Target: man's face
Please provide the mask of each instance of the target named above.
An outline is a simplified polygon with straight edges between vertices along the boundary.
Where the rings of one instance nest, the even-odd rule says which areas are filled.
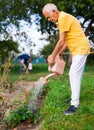
[[[58,20],[58,15],[56,11],[54,9],[53,11],[49,13],[46,11],[43,12],[44,16],[49,20],[47,21],[50,21],[54,23],[56,23]]]

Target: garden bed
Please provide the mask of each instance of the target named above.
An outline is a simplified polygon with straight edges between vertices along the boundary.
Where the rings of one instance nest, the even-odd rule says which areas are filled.
[[[10,115],[9,114],[11,110],[14,110],[20,107],[22,103],[23,104],[27,102],[28,102],[28,97],[30,93],[30,92],[32,89],[34,85],[34,82],[29,82],[22,80],[21,80],[16,83],[14,83],[11,89],[11,92],[9,88],[5,89],[6,88],[2,88],[0,91],[0,117],[1,115],[0,123],[0,130],[2,129],[3,130],[4,130],[4,125],[5,125],[2,121],[4,116]]]

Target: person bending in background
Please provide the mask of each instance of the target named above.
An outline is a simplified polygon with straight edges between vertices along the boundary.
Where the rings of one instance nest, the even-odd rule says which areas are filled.
[[[48,56],[48,64],[54,64],[55,60],[55,58],[62,47],[66,44],[69,49],[72,56],[72,62],[70,67],[69,76],[70,83],[71,89],[71,106],[63,113],[66,115],[70,115],[74,113],[77,109],[80,103],[80,89],[81,81],[84,70],[84,68],[88,54],[90,54],[90,46],[89,42],[86,37],[83,31],[82,30],[81,26],[77,19],[73,16],[72,15],[67,13],[63,11],[59,11],[57,7],[57,6],[52,3],[49,3],[44,6],[42,11],[44,16],[50,21],[56,24],[58,29],[59,29],[59,39],[51,55]]]

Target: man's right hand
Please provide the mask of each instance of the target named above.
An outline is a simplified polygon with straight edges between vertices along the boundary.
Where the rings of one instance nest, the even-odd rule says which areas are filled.
[[[47,60],[49,65],[53,65],[55,62],[55,57],[54,59],[53,55],[49,55]]]

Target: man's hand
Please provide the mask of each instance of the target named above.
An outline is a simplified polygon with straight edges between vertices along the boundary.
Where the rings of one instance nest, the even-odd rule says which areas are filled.
[[[62,54],[58,54],[56,57],[56,59],[61,59],[62,61]]]
[[[55,63],[55,59],[53,55],[49,55],[47,61],[48,59],[48,64],[53,65]]]

